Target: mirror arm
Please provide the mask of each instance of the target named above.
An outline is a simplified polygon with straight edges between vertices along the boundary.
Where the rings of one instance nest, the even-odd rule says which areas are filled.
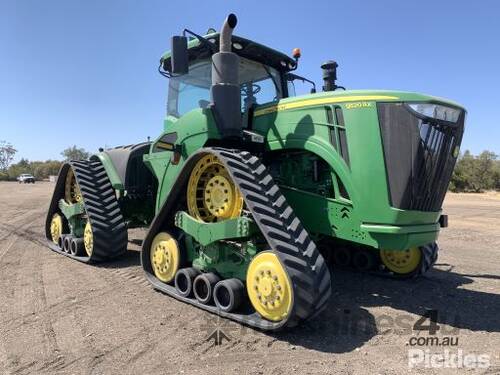
[[[310,83],[313,87],[314,93],[316,92],[316,87],[315,82],[304,77],[300,76],[297,75],[292,73],[288,73],[287,76],[289,79],[290,77],[292,81],[296,79],[303,81],[301,82],[306,82]]]
[[[167,71],[162,70],[163,62],[163,60],[161,60],[159,65],[158,68],[158,72],[163,76],[167,78],[171,78],[173,76]]]
[[[205,45],[206,46],[210,49],[212,55],[213,54],[217,52],[214,43],[210,42],[202,36],[199,35],[188,29],[184,29],[183,32],[183,36],[186,36],[186,34],[189,34],[193,36],[199,40],[201,44]]]

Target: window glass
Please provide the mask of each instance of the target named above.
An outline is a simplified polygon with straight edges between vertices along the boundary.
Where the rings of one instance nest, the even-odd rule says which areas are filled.
[[[296,96],[296,91],[295,87],[294,80],[287,80],[287,87],[288,95],[289,97],[293,97]]]
[[[167,110],[167,114],[175,117],[179,117],[195,108],[205,108],[210,102],[211,68],[211,63],[207,59],[206,61],[198,62],[190,66],[188,74],[170,78],[169,83],[169,88]]]
[[[286,77],[288,93],[288,97],[291,97],[310,94],[314,92],[312,83],[307,81],[301,77],[293,74],[287,74]]]
[[[195,108],[205,108],[210,104],[211,98],[210,92],[211,82],[211,59],[191,64],[188,74],[170,78],[167,108],[167,114],[175,117],[179,117]],[[239,77],[242,100],[242,112],[252,104],[261,104],[276,101],[282,98],[281,82],[279,73],[274,69],[253,61],[242,58],[240,58]]]

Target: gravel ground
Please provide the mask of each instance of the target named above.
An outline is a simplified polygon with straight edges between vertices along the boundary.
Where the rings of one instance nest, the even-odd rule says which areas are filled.
[[[140,373],[191,374],[274,374],[305,373],[386,374],[417,373],[453,374],[457,372],[499,374],[500,367],[500,196],[492,194],[447,195],[445,210],[449,215],[450,227],[443,231],[439,241],[441,251],[437,266],[424,277],[417,280],[403,281],[339,271],[334,273],[334,292],[327,310],[314,320],[290,332],[266,334],[225,321],[219,321],[213,316],[154,291],[143,278],[137,243],[146,232],[138,230],[130,233],[130,251],[123,259],[102,266],[87,266],[51,252],[44,244],[43,226],[53,184],[20,185],[16,183],[0,183],[0,373],[15,374],[41,373],[82,374]],[[459,358],[470,357],[489,362],[489,368],[435,368],[450,365],[447,359],[434,357],[426,363],[435,367],[426,369],[424,361],[409,368],[409,349],[413,355],[451,354]],[[427,309],[436,310],[437,334],[412,330],[413,325]],[[229,338],[217,346],[208,336],[218,328]],[[442,345],[449,337],[453,346],[434,346],[426,341],[436,336]],[[425,345],[410,345],[412,337]]]

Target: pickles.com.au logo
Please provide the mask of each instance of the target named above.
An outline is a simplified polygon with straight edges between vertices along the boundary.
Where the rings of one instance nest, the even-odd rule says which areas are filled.
[[[460,349],[453,351],[447,349],[440,353],[431,353],[430,349],[413,348],[408,350],[408,368],[449,368],[455,368],[459,369],[463,368],[480,369],[487,369],[490,365],[490,356],[487,354],[476,354],[472,353],[466,354]]]

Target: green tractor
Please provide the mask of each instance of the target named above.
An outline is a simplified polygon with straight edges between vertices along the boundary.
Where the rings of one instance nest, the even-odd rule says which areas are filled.
[[[294,74],[301,52],[295,49],[293,58],[253,41],[232,35],[237,19],[231,13],[220,31],[201,36],[188,30],[172,39],[172,49],[160,59],[159,72],[169,78],[167,112],[162,133],[153,141],[101,151],[88,160],[72,161],[62,166],[46,220],[46,234],[51,250],[90,264],[118,257],[127,251],[127,228],[150,227],[142,244],[141,263],[151,286],[177,299],[238,322],[265,330],[291,327],[319,313],[326,306],[331,292],[330,264],[361,271],[402,278],[418,276],[430,269],[438,258],[436,241],[440,228],[447,225],[447,217],[441,214],[441,207],[459,151],[466,111],[454,102],[421,94],[393,91],[353,91],[336,85],[336,62],[323,63],[323,92],[317,94],[313,82]],[[295,96],[294,82],[310,82],[313,87],[309,95]]]

